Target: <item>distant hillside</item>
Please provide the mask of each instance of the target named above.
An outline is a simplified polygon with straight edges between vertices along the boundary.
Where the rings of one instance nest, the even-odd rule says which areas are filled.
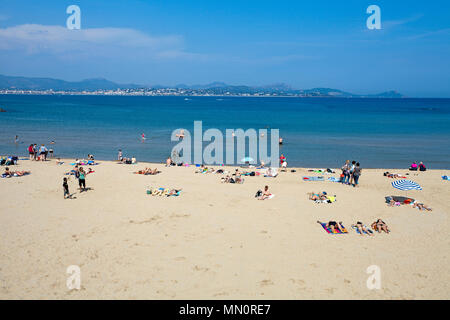
[[[400,98],[404,96],[395,91],[388,91],[380,94],[364,95],[358,95],[336,89],[326,88],[300,89],[295,89],[288,85],[283,83],[261,86],[231,85],[221,82],[214,82],[203,85],[191,85],[181,84],[171,87],[160,85],[147,86],[135,84],[120,84],[101,78],[88,79],[76,82],[72,82],[63,80],[49,78],[17,77],[0,75],[0,89],[19,90],[28,90],[43,91],[47,90],[62,91],[95,91],[99,90],[136,89],[150,90],[167,89],[173,89],[177,90],[182,94],[184,92],[188,94],[211,95],[265,95],[288,96],[317,97],[341,97],[345,98],[356,97],[379,98]]]
[[[56,90],[79,91],[85,90],[89,91],[96,90],[113,90],[122,88],[124,89],[139,88],[140,86],[132,84],[124,84],[124,85],[115,83],[102,78],[88,79],[76,82],[71,82],[57,79],[47,78],[20,77],[16,77],[0,75],[0,89],[36,90]]]

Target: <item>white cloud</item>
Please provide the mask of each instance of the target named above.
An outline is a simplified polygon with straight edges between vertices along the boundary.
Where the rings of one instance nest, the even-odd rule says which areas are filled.
[[[64,54],[76,55],[117,56],[125,56],[142,55],[148,58],[175,57],[179,58],[189,54],[183,51],[183,39],[179,36],[151,36],[135,29],[121,28],[94,28],[75,30],[70,30],[62,26],[58,26],[31,24],[26,24],[5,28],[0,28],[0,50],[10,50],[30,54],[34,54],[43,53],[64,56]],[[172,55],[164,55],[164,52],[172,52]]]

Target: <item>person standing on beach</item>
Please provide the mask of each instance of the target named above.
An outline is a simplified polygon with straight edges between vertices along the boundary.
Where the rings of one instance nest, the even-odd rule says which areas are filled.
[[[120,148],[118,151],[118,160],[117,158],[118,161],[122,161],[123,157],[122,151]]]
[[[348,184],[350,179],[350,160],[346,160],[346,161],[342,168],[342,176],[343,174],[342,181],[340,181],[344,184]]]
[[[14,141],[15,144],[19,143],[18,142],[19,137],[20,136],[16,135]]]
[[[38,156],[38,149],[37,144],[34,144],[33,146],[34,160],[37,160]]]
[[[41,161],[46,161],[47,159],[48,150],[43,143],[40,148],[40,153]]]
[[[79,190],[80,188],[81,192],[85,190],[86,188],[86,184],[85,177],[86,179],[86,174],[83,168],[80,168],[78,174],[79,186]]]
[[[28,147],[29,156],[30,160],[34,160],[34,151],[33,144],[29,144],[31,145]]]
[[[356,187],[358,186],[359,176],[360,178],[361,172],[360,163],[358,162],[355,167],[353,173],[353,182],[354,180],[353,186]]]
[[[348,184],[351,185],[353,184],[354,176],[353,178],[353,173],[356,166],[356,161],[352,161],[352,163],[349,170],[350,180]]]
[[[71,198],[68,185],[68,182],[66,177],[64,177],[63,180],[63,186],[64,194],[64,198],[65,200],[67,195],[67,198]]]

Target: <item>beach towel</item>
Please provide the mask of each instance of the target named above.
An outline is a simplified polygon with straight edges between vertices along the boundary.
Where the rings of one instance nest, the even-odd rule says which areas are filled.
[[[449,180],[449,177],[447,176],[442,176],[442,179],[445,180]]]
[[[341,178],[333,177],[328,177],[328,178],[327,180],[331,182],[341,182]]]
[[[344,232],[339,231],[338,229],[335,229],[334,233],[332,232],[330,228],[326,228],[326,223],[320,223],[324,230],[329,234],[344,234],[348,233],[348,232],[344,226],[342,224],[340,225],[341,227],[344,231]]]
[[[369,235],[373,233],[373,231],[365,225],[364,224],[364,228],[366,228],[369,233],[367,233],[366,231],[362,231],[365,232],[363,233]],[[357,227],[358,226],[353,225],[352,227],[359,235],[360,233],[360,232]]]
[[[324,181],[324,177],[322,176],[317,177],[313,176],[304,176],[303,179],[305,181]]]

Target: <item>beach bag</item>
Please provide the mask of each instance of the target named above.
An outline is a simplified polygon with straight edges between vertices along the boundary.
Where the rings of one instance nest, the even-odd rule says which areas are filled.
[[[263,194],[261,190],[258,190],[255,195],[255,198],[259,197]]]

